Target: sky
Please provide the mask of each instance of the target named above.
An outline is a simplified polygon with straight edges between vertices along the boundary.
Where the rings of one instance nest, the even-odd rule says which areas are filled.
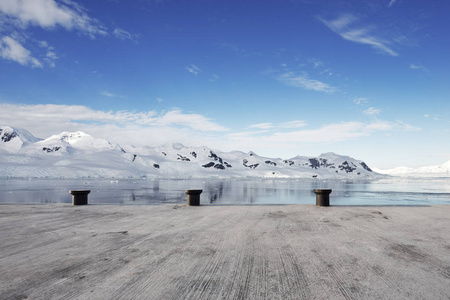
[[[371,167],[386,169],[401,166],[414,167],[442,164],[450,159],[450,67],[449,2],[444,0],[361,0],[357,1],[335,0],[99,0],[0,0],[0,124],[26,129],[37,137],[44,138],[65,131],[80,131],[121,144],[156,146],[177,141],[187,146],[205,146],[224,151],[253,151],[261,156],[287,158],[298,155],[317,156],[328,151],[363,160]]]

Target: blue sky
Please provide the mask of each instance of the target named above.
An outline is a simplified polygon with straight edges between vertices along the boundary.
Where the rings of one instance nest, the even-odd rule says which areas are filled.
[[[124,144],[156,146],[167,142],[180,142],[188,146],[204,145],[221,150],[253,151],[264,156],[288,158],[298,155],[316,155],[330,151],[364,160],[371,166],[379,168],[440,164],[450,159],[450,86],[448,82],[450,65],[449,2],[441,0],[432,1],[406,0],[341,1],[278,0],[246,1],[107,0],[85,1],[59,0],[0,0],[0,124],[26,128],[38,138],[65,131],[81,130],[97,137]]]

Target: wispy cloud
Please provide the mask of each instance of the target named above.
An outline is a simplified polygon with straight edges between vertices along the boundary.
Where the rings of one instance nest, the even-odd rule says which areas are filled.
[[[315,58],[308,58],[308,62],[313,65],[314,69],[316,69],[320,67],[324,66],[324,62],[321,61]]]
[[[123,96],[119,95],[106,91],[101,91],[100,93],[101,95],[106,96],[112,98],[123,98]]]
[[[140,36],[137,34],[133,34],[127,31],[120,28],[115,28],[113,32],[113,35],[117,38],[121,39],[122,40],[135,40]]]
[[[265,129],[269,129],[274,127],[275,126],[271,123],[258,123],[260,124],[255,124],[248,127],[250,128]]]
[[[186,113],[179,109],[173,109],[169,111],[107,111],[95,110],[86,106],[74,105],[26,105],[0,104],[0,119],[3,124],[27,129],[39,137],[47,137],[58,132],[81,130],[99,137],[107,138],[114,142],[142,145],[158,145],[165,142],[172,142],[176,141],[189,144],[193,141],[199,142],[209,135],[223,133],[229,129],[220,125],[204,115],[192,113]]]
[[[294,121],[290,121],[281,123],[280,126],[282,128],[296,128],[305,127],[307,125],[305,121],[300,120],[296,120]]]
[[[209,80],[210,82],[214,82],[219,80],[221,78],[216,74],[212,74],[211,78]]]
[[[58,58],[59,60],[59,58],[56,53],[54,47],[49,45],[47,41],[38,41],[37,43],[40,48],[44,49],[45,53],[42,60],[49,66],[51,67],[55,67],[56,65],[55,63]]]
[[[361,98],[357,98],[353,100],[354,103],[358,105],[368,103],[368,99],[367,98],[359,97]]]
[[[318,80],[312,79],[309,78],[307,72],[302,72],[299,74],[292,72],[288,72],[278,76],[278,80],[288,85],[301,88],[322,92],[329,93],[333,93],[337,91],[337,88],[327,84]]]
[[[393,6],[397,0],[391,0],[389,4],[388,5],[389,8]]]
[[[201,71],[196,65],[192,64],[184,69],[188,70],[187,71],[196,75],[198,75]]]
[[[435,115],[425,114],[424,117],[427,118],[431,118],[436,121],[440,121],[441,120],[439,115]]]
[[[343,38],[350,41],[361,44],[368,45],[380,52],[388,54],[392,56],[398,56],[398,53],[389,47],[390,42],[384,39],[377,36],[373,33],[373,27],[365,26],[359,26],[355,23],[358,19],[354,16],[349,14],[345,14],[333,20],[326,20],[322,18],[318,18],[322,23],[334,32],[339,35]]]
[[[23,46],[21,43],[9,36],[4,36],[0,41],[0,56],[4,59],[14,61],[24,66],[39,67],[40,69],[43,65],[39,60],[32,56],[31,52]]]
[[[311,143],[325,143],[340,142],[349,140],[364,136],[368,136],[374,133],[379,132],[404,131],[420,130],[421,129],[400,121],[392,122],[377,120],[377,121],[368,123],[358,122],[342,122],[325,125],[318,128],[288,131],[277,131],[261,136],[259,133],[252,136],[251,132],[246,132],[242,135],[234,133],[229,135],[229,139],[240,140],[244,140],[248,143],[261,146],[265,144],[275,144],[279,147],[282,147],[294,144],[301,145]]]
[[[88,16],[84,8],[80,5],[70,0],[66,0],[57,2],[54,0],[38,0],[28,1],[4,0],[0,2],[0,11],[13,22],[19,22],[23,27],[34,26],[38,26],[46,29],[50,29],[60,25],[68,30],[77,30],[90,36],[93,38],[98,35],[107,35],[105,27],[97,20]]]
[[[262,56],[262,54],[260,53],[253,53],[249,52],[245,49],[237,46],[237,45],[229,43],[221,43],[219,46],[223,49],[227,50],[232,52],[238,56],[250,57],[255,56]]]
[[[409,67],[411,70],[416,70],[424,72],[424,73],[429,75],[430,72],[429,71],[425,66],[418,64],[410,64]]]
[[[380,113],[380,109],[377,109],[373,107],[371,107],[363,111],[364,114],[369,115],[376,115]]]
[[[69,31],[76,32],[94,39],[99,36],[105,36],[109,35],[108,28],[96,19],[88,15],[87,11],[83,6],[72,0],[0,0],[0,20],[2,24],[8,28],[9,36],[3,37],[0,41],[0,57],[4,59],[14,61],[24,66],[35,67],[42,67],[46,65],[50,67],[55,67],[58,56],[53,47],[48,45],[47,41],[37,41],[30,37],[26,32],[29,27],[39,27],[45,30],[52,30],[56,28],[63,28]],[[115,28],[111,35],[123,40],[133,40],[139,37],[120,28]]]

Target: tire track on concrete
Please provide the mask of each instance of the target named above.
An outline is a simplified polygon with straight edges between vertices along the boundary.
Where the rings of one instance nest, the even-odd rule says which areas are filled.
[[[153,294],[157,295],[159,290],[163,290],[167,285],[176,287],[171,290],[170,294],[164,294],[165,300],[170,298],[179,299],[180,295],[187,297],[188,291],[195,286],[192,284],[194,276],[199,274],[196,266],[200,265],[200,268],[205,269],[213,257],[200,259],[195,255],[199,253],[198,246],[196,242],[207,239],[208,232],[202,232],[202,220],[196,219],[195,224],[191,224],[191,229],[182,232],[177,235],[170,238],[175,239],[179,239],[180,235],[184,235],[184,242],[165,254],[164,252],[164,257],[159,257],[157,268],[150,271],[145,278],[142,277],[145,273],[139,276],[124,289],[117,294],[116,297],[126,299],[131,294],[141,294],[149,290],[153,290]],[[167,273],[167,268],[172,269],[172,278],[162,278],[157,274],[161,271]],[[220,220],[214,220],[214,224],[208,224],[214,227],[220,224]]]
[[[289,290],[294,291],[293,293],[289,292],[288,295],[297,294],[294,292],[296,291],[300,293],[299,297],[295,297],[295,299],[310,299],[310,292],[309,283],[307,277],[301,268],[298,264],[298,260],[294,254],[294,251],[290,244],[286,244],[278,249],[280,256],[280,260],[288,282]]]
[[[347,286],[346,282],[342,278],[339,274],[341,272],[342,268],[341,264],[337,261],[332,261],[336,264],[330,264],[329,260],[325,259],[325,255],[321,252],[320,247],[316,247],[316,245],[312,245],[312,251],[320,261],[326,272],[336,285],[338,289],[345,299],[351,300],[355,300],[359,299],[351,290],[351,288]]]
[[[230,236],[234,237],[232,231],[239,226],[239,216],[235,216],[236,221],[232,222],[226,217],[216,220],[215,226],[223,228],[223,234],[214,238],[214,239],[219,238],[220,242],[216,245],[207,242],[199,246],[206,248],[215,249],[213,255],[208,255],[206,260],[202,258],[196,260],[196,265],[200,264],[200,271],[196,268],[191,268],[187,278],[191,278],[188,281],[182,282],[178,286],[177,292],[173,297],[173,299],[179,299],[180,295],[185,295],[186,299],[201,299],[201,297],[207,297],[212,293],[218,294],[218,290],[211,290],[212,285],[217,285],[216,273],[228,264],[225,259],[229,252],[225,246],[228,241]],[[202,233],[207,238],[202,240],[206,240],[212,234],[208,231]],[[202,253],[202,248],[193,253]],[[199,292],[200,292],[200,295],[194,295]]]

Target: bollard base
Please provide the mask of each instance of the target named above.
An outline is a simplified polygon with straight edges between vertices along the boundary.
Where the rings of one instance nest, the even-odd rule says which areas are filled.
[[[332,189],[315,189],[313,190],[316,195],[316,206],[329,206],[330,204],[329,199],[329,195],[332,191]]]
[[[90,190],[70,190],[69,193],[73,195],[72,200],[72,205],[87,205],[88,203],[88,195],[90,192]]]
[[[185,190],[185,192],[187,195],[187,205],[190,206],[200,206],[200,195],[202,192],[202,190]]]

